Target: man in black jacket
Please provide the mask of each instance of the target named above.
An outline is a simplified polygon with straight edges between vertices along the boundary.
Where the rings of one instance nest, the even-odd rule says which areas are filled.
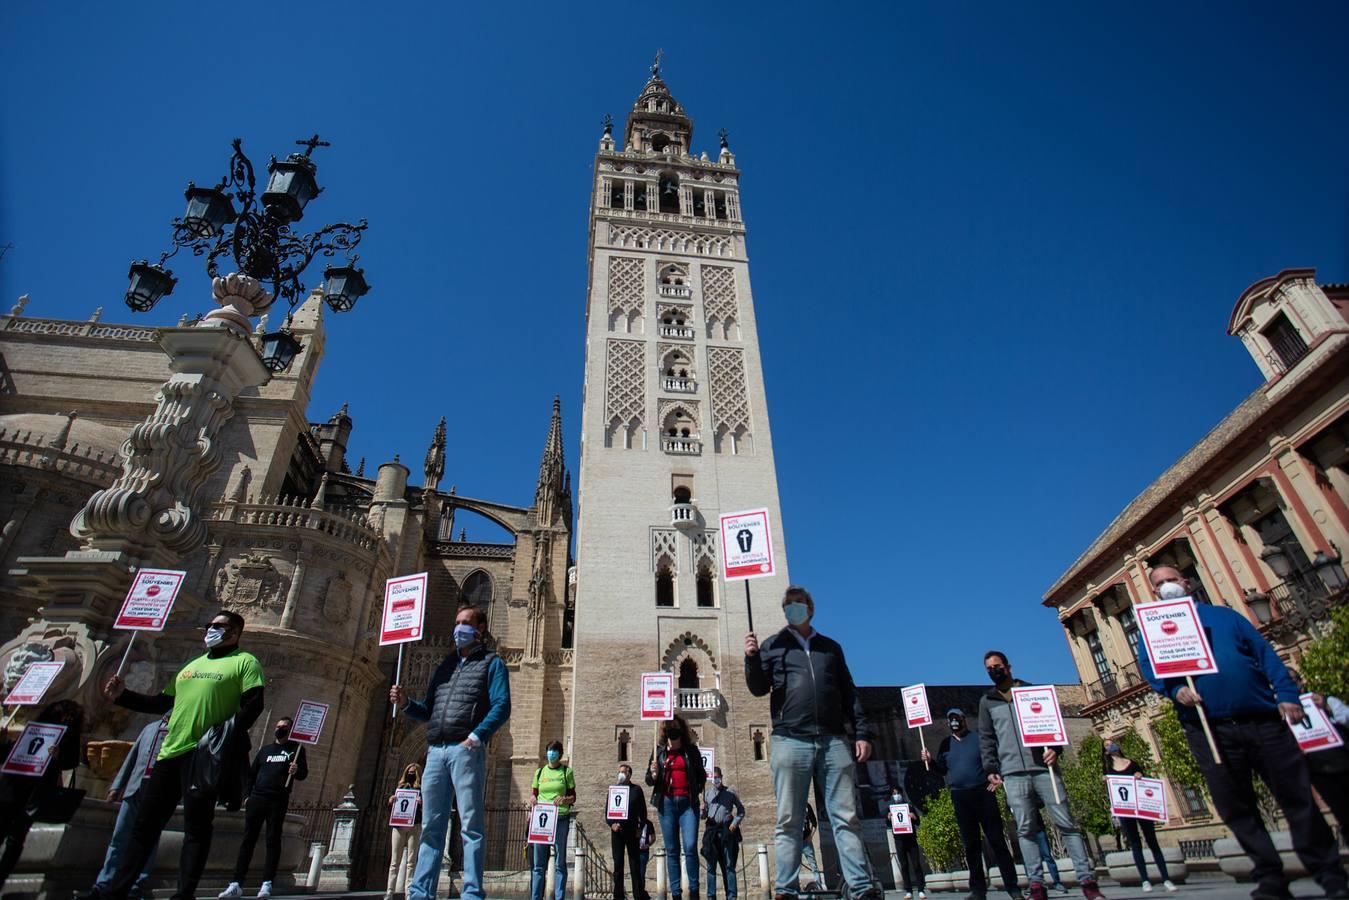
[[[745,672],[748,689],[755,696],[771,695],[772,736],[770,760],[778,806],[775,836],[776,875],[775,900],[798,896],[805,811],[813,778],[821,785],[849,895],[860,900],[884,897],[871,872],[856,807],[854,762],[865,763],[871,754],[871,736],[858,695],[840,645],[812,629],[813,599],[804,588],[793,586],[786,590],[782,605],[788,626],[760,645],[753,632],[745,638]]]
[[[627,819],[610,821],[611,835],[611,849],[613,857],[613,894],[616,900],[625,900],[624,877],[625,855],[632,883],[632,900],[647,900],[644,881],[645,873],[640,863],[640,834],[643,826],[648,820],[645,795],[640,786],[632,783],[632,767],[625,763],[619,766],[616,786],[628,788]]]
[[[305,780],[308,774],[307,761],[304,746],[289,738],[293,720],[289,717],[281,717],[275,724],[276,742],[262,747],[254,758],[250,772],[251,785],[246,806],[244,831],[232,881],[217,897],[221,899],[243,897],[242,884],[246,877],[258,836],[266,825],[266,852],[263,878],[257,896],[258,900],[268,900],[272,894],[272,888],[280,858],[285,817],[287,812],[292,782]]]

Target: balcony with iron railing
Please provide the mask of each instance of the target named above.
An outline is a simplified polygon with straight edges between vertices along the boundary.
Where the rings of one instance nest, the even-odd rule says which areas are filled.
[[[1112,665],[1114,672],[1084,686],[1088,696],[1088,709],[1099,704],[1103,704],[1145,684],[1140,671],[1137,661],[1132,661],[1122,666]]]
[[[1262,554],[1268,561],[1272,558],[1277,575],[1283,570],[1283,581],[1266,591],[1247,590],[1244,599],[1262,633],[1273,640],[1281,642],[1296,642],[1300,636],[1318,637],[1330,630],[1330,613],[1349,597],[1349,587],[1337,548],[1334,558],[1319,550],[1314,560],[1303,570],[1289,571],[1280,563],[1279,554]]]
[[[693,341],[696,335],[695,329],[686,325],[662,324],[659,328],[659,333],[661,337]]]
[[[660,298],[683,300],[692,300],[692,289],[689,285],[660,284],[658,287],[658,294]]]
[[[673,376],[663,376],[663,387],[665,392],[670,393],[692,394],[697,392],[697,385],[695,380],[687,377]]]
[[[698,438],[676,437],[666,437],[661,438],[662,449],[665,453],[675,455],[701,455],[701,442]]]

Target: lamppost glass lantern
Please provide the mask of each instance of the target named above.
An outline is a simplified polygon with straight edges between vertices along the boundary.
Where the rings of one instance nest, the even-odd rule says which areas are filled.
[[[146,259],[132,264],[128,274],[129,286],[125,296],[125,302],[133,311],[142,312],[149,311],[165,296],[172,291],[177,282],[171,271],[164,269],[160,264],[149,264]]]
[[[269,180],[261,199],[267,211],[282,222],[296,222],[302,218],[305,205],[322,191],[315,179],[316,166],[305,156],[293,153],[287,160],[279,161],[273,159],[269,165]]]
[[[351,310],[358,299],[368,293],[369,286],[365,279],[362,269],[355,267],[355,258],[349,264],[337,267],[328,267],[325,271],[325,301],[334,312],[343,312]]]
[[[262,341],[261,357],[268,371],[274,374],[286,371],[302,348],[301,344],[288,329],[284,328],[263,336]]]
[[[1272,604],[1268,595],[1263,592],[1253,589],[1247,589],[1245,593],[1245,603],[1257,620],[1258,624],[1268,624],[1272,619]]]
[[[1262,559],[1271,569],[1278,578],[1282,580],[1287,578],[1292,572],[1292,561],[1283,547],[1275,542],[1264,547],[1260,555]]]
[[[1331,557],[1323,550],[1318,549],[1312,564],[1314,570],[1319,579],[1326,588],[1333,593],[1344,588],[1349,581],[1341,564],[1338,552],[1335,557]]]
[[[187,208],[183,218],[183,224],[194,238],[210,238],[220,233],[225,226],[235,221],[236,213],[228,196],[218,188],[198,188],[190,181],[184,195],[187,200]]]

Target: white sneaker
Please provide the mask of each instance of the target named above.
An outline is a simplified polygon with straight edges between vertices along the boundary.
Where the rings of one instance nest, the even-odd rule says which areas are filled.
[[[272,891],[272,882],[268,881],[265,881],[260,884],[259,890],[256,896],[258,900],[267,900],[271,897]]]
[[[1167,879],[1163,883],[1165,889],[1169,892],[1176,892],[1178,888],[1171,880]]]
[[[1153,889],[1151,882],[1147,880],[1143,880],[1141,886],[1142,892],[1151,892]]]
[[[913,896],[911,892],[905,892],[903,900],[913,900]]]
[[[918,900],[926,900],[927,896],[924,890],[920,890],[918,893]]]
[[[226,898],[241,898],[243,894],[240,884],[237,882],[230,882],[228,886],[221,892],[217,896],[219,900],[226,900]]]

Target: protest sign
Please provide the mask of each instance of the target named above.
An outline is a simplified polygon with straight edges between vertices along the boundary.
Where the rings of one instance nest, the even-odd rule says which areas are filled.
[[[174,570],[140,569],[136,575],[113,625],[113,629],[130,630],[163,631],[171,611],[186,576],[186,572]]]
[[[1297,724],[1289,723],[1300,747],[1306,753],[1336,748],[1344,745],[1341,735],[1321,709],[1314,704],[1312,693],[1304,693],[1300,698],[1305,717]]]
[[[1110,804],[1110,812],[1112,816],[1121,817],[1136,817],[1138,808],[1137,799],[1137,789],[1134,776],[1130,775],[1106,775],[1107,791]]]
[[[606,813],[606,819],[610,821],[626,821],[629,817],[629,812],[631,788],[627,785],[609,786]]]
[[[914,830],[909,803],[904,803],[889,805],[889,815],[893,834],[913,834]]]
[[[642,720],[671,720],[674,716],[675,697],[674,677],[672,673],[663,672],[641,674],[641,702],[640,715]]]
[[[329,705],[316,701],[302,700],[293,719],[293,723],[290,734],[291,739],[301,743],[318,744],[329,709]]]
[[[420,802],[420,791],[416,789],[398,788],[395,793],[388,824],[393,827],[415,827],[417,818],[417,813]]]
[[[1055,687],[1051,685],[1039,686],[1013,687],[1012,700],[1022,744],[1029,747],[1054,746],[1066,744],[1066,731]]]
[[[532,806],[527,838],[527,843],[550,845],[555,842],[556,822],[558,814],[556,804],[538,803]]]
[[[727,581],[769,577],[775,574],[775,562],[773,552],[768,509],[752,510],[720,515],[720,522],[723,568],[723,577]]]
[[[31,663],[3,702],[5,706],[35,705],[39,703],[64,666],[64,661],[52,661]]]
[[[43,775],[55,753],[60,740],[67,730],[65,725],[30,722],[25,727],[0,769],[2,773],[39,777]]]
[[[1166,822],[1168,818],[1165,788],[1163,781],[1159,779],[1140,777],[1135,778],[1137,809],[1137,818],[1160,822]]]
[[[1213,653],[1199,618],[1194,599],[1187,597],[1170,600],[1163,600],[1134,606],[1135,615],[1153,671],[1159,678],[1214,674],[1217,668]]]
[[[716,752],[714,748],[710,748],[700,747],[699,750],[705,772],[710,782],[716,764]]]
[[[921,683],[902,689],[902,697],[906,721],[909,728],[919,727],[932,724],[925,685]]]
[[[428,574],[424,572],[387,580],[380,637],[381,646],[421,640],[424,620],[426,591]]]

